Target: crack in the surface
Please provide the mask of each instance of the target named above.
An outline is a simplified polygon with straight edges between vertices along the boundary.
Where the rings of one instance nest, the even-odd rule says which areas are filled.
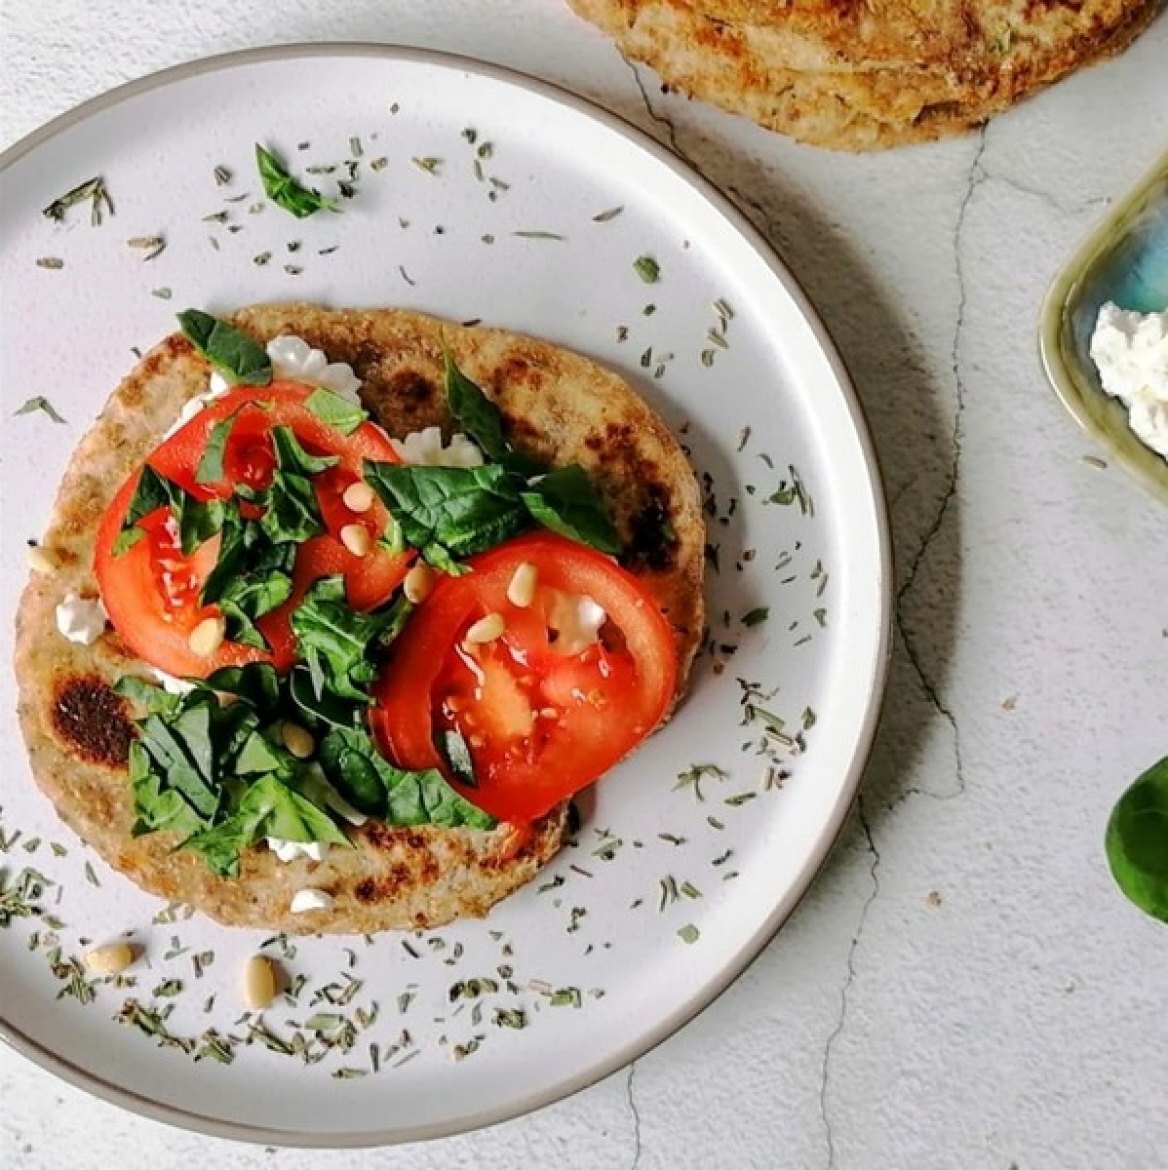
[[[642,1150],[640,1113],[634,1097],[633,1087],[636,1070],[636,1061],[630,1063],[626,1083],[626,1099],[633,1122],[634,1156],[630,1170],[637,1170],[641,1159]]]
[[[899,799],[916,794],[929,796],[935,799],[952,799],[966,791],[960,732],[955,714],[942,697],[938,688],[924,667],[906,619],[905,602],[916,581],[919,570],[933,543],[943,527],[958,490],[963,450],[965,399],[965,384],[960,363],[960,352],[967,300],[962,243],[969,208],[976,190],[988,177],[981,163],[987,145],[984,127],[969,172],[966,191],[959,208],[954,231],[954,252],[958,291],[958,306],[951,350],[951,363],[956,397],[951,440],[953,454],[949,474],[938,509],[911,562],[897,593],[895,606],[896,624],[910,662],[931,705],[948,722],[953,735],[956,788],[950,793],[936,793],[925,789],[913,788],[902,793]]]
[[[856,976],[855,957],[870,910],[880,891],[879,868],[881,859],[864,808],[862,795],[857,801],[858,818],[865,837],[867,851],[871,859],[869,870],[872,887],[863,905],[848,952],[846,979],[840,991],[838,1019],[824,1046],[819,1099],[828,1155],[827,1170],[834,1170],[836,1154],[834,1136],[828,1108],[828,1096],[831,1058],[834,1047],[845,1027],[849,996]]]
[[[673,151],[683,158],[688,158],[678,144],[676,128],[668,116],[657,112],[653,105],[637,64],[633,61],[622,51],[618,49],[619,54],[631,73],[643,103],[646,113],[653,122],[664,128],[668,144]]]
[[[1018,179],[1001,172],[987,170],[983,167],[981,171],[983,181],[1001,184],[1025,196],[1036,199],[1062,215],[1080,215],[1108,205],[1112,202],[1110,196],[1097,196],[1072,202],[1059,199],[1049,191],[1029,185]]]

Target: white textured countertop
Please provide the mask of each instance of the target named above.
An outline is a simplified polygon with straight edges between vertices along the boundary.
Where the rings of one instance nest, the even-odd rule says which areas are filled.
[[[772,1167],[1150,1170],[1163,1166],[1168,1140],[1168,1040],[1164,1033],[1168,932],[1127,904],[1110,881],[1100,843],[1109,809],[1129,780],[1168,750],[1168,574],[1163,509],[1120,473],[1083,460],[1092,451],[1048,390],[1036,357],[1036,315],[1049,279],[1090,225],[1168,146],[1168,19],[1163,19],[1121,60],[1081,74],[964,140],[861,158],[814,151],[681,99],[662,99],[653,75],[632,68],[598,35],[548,0],[311,3],[307,0],[205,0],[200,5],[132,0],[98,6],[47,0],[3,9],[0,147],[85,98],[164,66],[222,51],[283,41],[380,40],[450,49],[503,63],[568,85],[659,135],[735,198],[776,245],[815,302],[854,374],[883,461],[898,558],[897,638],[884,722],[863,790],[862,807],[806,900],[755,966],[695,1023],[621,1074],[540,1113],[475,1134],[397,1150],[337,1153],[260,1150],[188,1134],[127,1114],[60,1083],[8,1050],[0,1050],[0,1166],[22,1170],[119,1166],[342,1167]]]

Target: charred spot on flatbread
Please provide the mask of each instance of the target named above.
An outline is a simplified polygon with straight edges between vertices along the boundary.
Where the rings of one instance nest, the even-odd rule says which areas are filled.
[[[95,674],[66,676],[57,680],[52,705],[52,725],[58,737],[82,760],[109,768],[126,769],[130,746],[136,736],[124,699],[113,690],[105,679]]]

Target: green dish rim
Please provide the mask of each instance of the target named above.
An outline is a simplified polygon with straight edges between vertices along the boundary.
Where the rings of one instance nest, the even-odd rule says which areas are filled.
[[[1072,310],[1103,260],[1114,250],[1134,221],[1168,182],[1168,153],[1164,154],[1144,177],[1093,230],[1055,278],[1046,294],[1040,315],[1039,350],[1044,371],[1061,402],[1084,431],[1097,441],[1127,473],[1163,502],[1168,505],[1168,462],[1140,441],[1130,429],[1124,405],[1104,392],[1092,372],[1086,371],[1079,361],[1072,334]]]

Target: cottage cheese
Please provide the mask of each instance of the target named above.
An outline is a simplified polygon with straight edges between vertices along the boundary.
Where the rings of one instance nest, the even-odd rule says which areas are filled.
[[[481,466],[484,461],[482,453],[478,446],[463,433],[455,433],[448,444],[444,444],[440,428],[433,426],[408,434],[402,439],[392,438],[391,442],[397,455],[408,464],[443,467],[466,468]]]
[[[1129,413],[1129,426],[1142,442],[1162,456],[1168,459],[1168,311],[1147,314],[1124,310],[1109,301],[1100,310],[1090,344],[1090,354],[1098,369],[1104,390],[1124,403]]]
[[[323,387],[358,405],[361,381],[347,363],[330,363],[325,352],[311,347],[300,336],[282,335],[267,343],[266,351],[271,361],[274,379],[296,381],[315,387]]]
[[[59,632],[69,641],[86,646],[91,645],[104,631],[109,616],[99,598],[82,598],[70,592],[56,608],[56,622]]]
[[[302,857],[315,861],[323,861],[330,848],[329,842],[302,842],[282,839],[275,837],[266,837],[265,840],[268,847],[281,862],[288,863]]]
[[[298,890],[291,900],[290,911],[295,914],[319,910],[329,910],[335,905],[335,899],[325,891],[309,888]]]

